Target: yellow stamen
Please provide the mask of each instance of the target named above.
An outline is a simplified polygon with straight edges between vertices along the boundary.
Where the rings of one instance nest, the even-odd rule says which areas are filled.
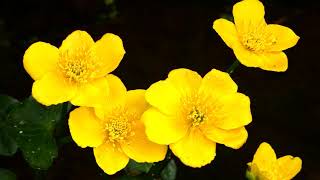
[[[125,141],[128,137],[130,137],[134,135],[133,126],[135,123],[135,118],[134,114],[130,114],[127,110],[120,108],[112,110],[112,114],[108,116],[105,118],[106,122],[105,128],[109,141],[114,144],[112,145],[115,147],[117,143]]]
[[[83,48],[78,49],[71,52],[67,51],[63,53],[60,53],[59,66],[60,69],[64,76],[72,82],[80,83],[84,83],[88,82],[88,81],[94,72],[95,66],[96,66],[94,62],[91,59],[89,55],[89,51],[88,50]]]

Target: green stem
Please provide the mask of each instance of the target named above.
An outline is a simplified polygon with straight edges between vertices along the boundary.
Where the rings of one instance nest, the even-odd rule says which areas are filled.
[[[240,62],[237,60],[235,60],[231,66],[227,69],[227,73],[232,74],[237,67],[239,66]]]

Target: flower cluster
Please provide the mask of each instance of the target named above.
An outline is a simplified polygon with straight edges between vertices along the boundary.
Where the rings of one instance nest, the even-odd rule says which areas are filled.
[[[188,69],[173,69],[165,80],[161,80],[153,84],[146,90],[128,90],[119,78],[114,75],[110,74],[119,64],[125,53],[122,41],[117,35],[107,33],[99,40],[95,42],[87,32],[77,30],[72,33],[64,40],[59,48],[43,42],[37,42],[33,44],[26,50],[23,60],[24,67],[28,73],[35,81],[32,88],[32,96],[40,103],[48,106],[70,101],[74,106],[80,106],[70,113],[68,124],[72,138],[81,148],[92,147],[97,164],[108,174],[113,174],[124,168],[131,159],[137,162],[157,162],[164,159],[168,148],[186,165],[193,167],[201,167],[210,163],[216,157],[216,145],[221,144],[234,149],[241,148],[248,138],[248,133],[245,128],[252,120],[249,97],[239,92],[237,86],[228,73],[213,69],[202,78],[198,73]],[[229,47],[233,49],[236,57],[243,65],[273,71],[285,71],[288,66],[287,57],[282,51],[295,45],[299,38],[291,29],[278,25],[266,23],[264,19],[264,6],[259,0],[244,0],[235,4],[233,8],[234,23],[221,18],[214,22],[213,27]],[[252,163],[249,163],[250,174],[255,178],[273,180],[291,179],[301,170],[301,159],[290,156],[285,156],[278,159],[268,143],[262,143],[254,156]]]

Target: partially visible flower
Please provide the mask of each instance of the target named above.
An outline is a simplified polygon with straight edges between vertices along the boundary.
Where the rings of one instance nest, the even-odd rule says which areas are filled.
[[[298,42],[299,38],[291,29],[277,24],[266,24],[264,17],[265,13],[263,4],[257,0],[243,0],[243,1],[236,3],[233,8],[234,23],[224,19],[215,20],[213,24],[213,28],[221,37],[228,47],[232,48],[238,60],[244,65],[248,67],[258,67],[265,70],[281,72],[287,70],[288,66],[288,62],[286,54],[282,52],[282,51],[292,47]]]
[[[153,106],[145,112],[142,117],[146,127],[146,133],[149,139],[155,143],[168,145],[174,154],[185,164],[192,167],[200,167],[210,163],[214,158],[216,154],[216,143],[223,144],[229,147],[236,149],[240,148],[247,140],[248,134],[244,126],[250,123],[252,119],[250,109],[250,101],[248,97],[242,94],[237,92],[237,86],[228,74],[214,69],[202,78],[200,75],[193,71],[186,69],[175,69],[170,72],[167,79],[155,83],[149,87],[146,92],[146,101]]]
[[[248,163],[249,167],[249,172],[252,175],[253,179],[264,180],[289,180],[296,176],[301,169],[302,164],[302,160],[298,157],[294,157],[290,155],[288,155],[281,157],[277,159],[275,152],[269,144],[265,142],[261,143],[257,150],[251,163]]]
[[[80,107],[72,111],[69,118],[69,126],[72,138],[81,148],[90,147],[94,147],[94,155],[97,163],[106,173],[111,175],[124,168],[127,164],[130,158],[137,162],[155,162],[163,160],[166,154],[167,148],[166,146],[154,143],[148,140],[145,131],[144,123],[140,119],[142,114],[149,106],[144,97],[145,95],[145,90],[131,90],[127,92],[125,87],[120,80],[116,76],[110,75],[106,77],[112,85],[110,88],[110,97],[106,98],[104,106],[100,108]]]
[[[78,30],[70,34],[62,43],[59,49],[45,42],[36,42],[29,47],[24,54],[23,63],[25,69],[28,73],[35,81],[32,88],[32,96],[39,102],[47,106],[68,101],[75,105],[82,106],[99,106],[108,95],[108,84],[106,76],[118,66],[125,53],[122,41],[119,37],[113,34],[107,33],[99,40],[96,43],[87,32]]]

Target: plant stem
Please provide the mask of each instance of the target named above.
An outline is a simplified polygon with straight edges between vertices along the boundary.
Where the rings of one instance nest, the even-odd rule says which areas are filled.
[[[240,62],[237,60],[235,60],[231,66],[227,69],[227,73],[232,74],[237,67],[239,66]]]

